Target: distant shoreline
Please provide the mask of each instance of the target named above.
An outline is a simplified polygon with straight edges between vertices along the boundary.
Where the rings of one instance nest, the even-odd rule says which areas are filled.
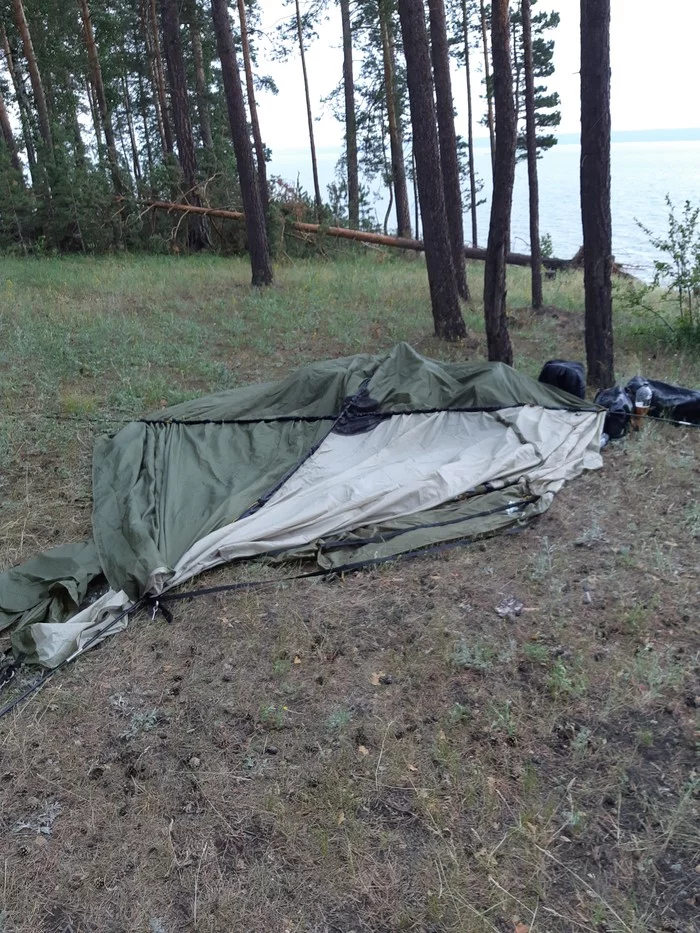
[[[635,143],[676,142],[696,141],[700,140],[700,128],[687,128],[683,129],[631,130],[613,131],[611,135],[612,143]],[[580,136],[575,133],[563,133],[557,135],[558,143],[563,145],[580,143]],[[480,137],[474,140],[475,147],[486,147],[490,144],[488,137]]]
[[[643,130],[625,130],[612,132],[612,143],[650,143],[673,142],[689,142],[700,141],[700,126],[699,128]],[[294,156],[308,156],[308,145],[287,147],[276,147],[272,149],[272,159]],[[338,158],[342,150],[342,143],[335,145],[317,146],[317,153],[319,157],[331,157]],[[579,135],[575,133],[562,133],[557,136],[558,145],[578,145],[580,141]],[[489,148],[489,137],[475,137],[474,142],[475,148],[481,149]]]

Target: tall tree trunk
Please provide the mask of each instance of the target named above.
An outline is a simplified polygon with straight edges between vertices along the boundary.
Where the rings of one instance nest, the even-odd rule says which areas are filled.
[[[21,38],[25,57],[27,61],[40,133],[43,144],[45,160],[53,163],[53,140],[49,115],[44,88],[35,54],[22,0],[12,0],[15,23]]]
[[[138,186],[142,178],[141,168],[139,158],[138,149],[130,100],[126,75],[125,73],[122,77],[123,98],[131,149],[134,174],[135,180]]]
[[[182,171],[186,189],[186,200],[197,207],[201,205],[197,182],[197,163],[190,114],[184,62],[180,37],[177,0],[161,0],[161,21],[163,32],[163,44],[170,86],[173,116],[179,161]],[[190,250],[197,251],[211,246],[206,218],[199,215],[192,215],[188,224],[188,246]]]
[[[320,189],[315,142],[313,126],[313,121],[310,98],[310,94],[303,37],[299,0],[295,0],[296,19],[298,39],[301,59],[305,92],[308,128],[311,156],[317,219],[320,221],[323,204]]]
[[[490,59],[488,43],[488,28],[485,4],[484,0],[480,0],[480,14],[483,46],[484,62],[484,69],[487,104],[487,121],[491,150],[492,172],[495,172],[495,131],[493,97],[493,86],[491,76]]]
[[[105,161],[104,146],[102,123],[97,103],[93,86],[89,76],[85,76],[85,88],[90,108],[95,136],[99,168],[103,169]]]
[[[21,174],[22,170],[20,161],[9,117],[4,100],[0,92],[0,128],[6,146],[8,151],[10,162],[14,169]]]
[[[472,235],[472,246],[478,247],[477,202],[476,181],[474,159],[473,124],[473,109],[470,62],[469,31],[469,21],[467,0],[462,0],[462,18],[467,95],[468,150],[470,194],[470,208]]]
[[[385,90],[390,141],[393,185],[395,193],[398,237],[411,237],[410,213],[403,146],[403,136],[397,108],[395,73],[395,53],[390,0],[379,0],[380,27],[382,42]]]
[[[90,73],[95,96],[98,105],[106,143],[109,166],[115,191],[119,194],[123,193],[124,186],[119,167],[116,145],[110,112],[107,103],[99,58],[97,51],[89,9],[88,0],[78,0],[83,24],[84,37],[87,50]]]
[[[469,302],[470,296],[467,281],[464,247],[463,212],[454,115],[454,106],[452,94],[450,72],[450,60],[445,13],[444,0],[428,0],[431,44],[441,167],[452,255],[458,290],[461,297]]]
[[[23,79],[13,55],[9,40],[4,24],[2,24],[0,37],[19,110],[23,141],[27,156],[32,185],[36,187],[39,181],[37,171],[36,153],[32,133],[31,113],[24,88]]]
[[[246,81],[246,91],[253,136],[257,166],[258,181],[263,209],[266,216],[268,212],[269,198],[265,149],[263,142],[256,102],[250,45],[247,24],[247,20],[244,0],[238,0],[238,7],[241,36],[241,47],[243,58]]]
[[[612,386],[614,379],[612,300],[611,140],[610,92],[611,77],[610,62],[610,30],[611,0],[581,0],[581,201],[583,232],[585,306],[585,336],[589,384],[601,387]]]
[[[358,229],[360,221],[359,214],[359,178],[356,115],[355,108],[355,95],[353,63],[352,30],[350,12],[350,0],[340,0],[343,42],[343,73],[345,108],[345,123],[348,199],[348,210],[349,226],[354,229]]]
[[[496,135],[495,162],[490,223],[484,274],[484,310],[489,360],[512,364],[513,356],[506,315],[506,258],[508,250],[516,153],[516,122],[513,95],[510,51],[509,0],[492,0],[492,41]]]
[[[433,90],[428,37],[422,0],[399,0],[398,6],[406,61],[409,96],[421,211],[423,220],[425,253],[436,336],[454,341],[466,336],[466,328],[461,312],[455,273],[451,250],[443,187]]]
[[[167,100],[165,76],[161,52],[158,25],[158,17],[156,7],[156,0],[149,0],[149,7],[154,67],[155,71],[158,97],[162,120],[166,154],[172,154],[174,150],[174,141],[173,132]]]
[[[522,24],[525,82],[526,128],[529,194],[530,240],[532,262],[531,281],[532,308],[540,310],[543,304],[542,283],[541,248],[539,226],[539,205],[535,97],[533,63],[531,15],[531,0],[522,0]]]
[[[142,124],[144,143],[146,150],[146,159],[149,179],[151,180],[154,168],[153,151],[148,116],[148,104],[143,73],[140,67],[137,67],[137,77],[139,92],[139,110]],[[138,34],[135,28],[133,38],[134,42],[134,46],[138,51],[140,44]],[[148,57],[148,52],[146,47],[146,57]]]
[[[516,19],[512,19],[511,25],[512,33],[512,52],[513,74],[514,105],[516,116],[516,125],[519,121],[521,112],[521,59],[519,54],[518,37],[518,24]]]
[[[85,160],[86,154],[79,117],[79,111],[78,96],[73,87],[73,78],[70,72],[66,72],[65,77],[65,87],[69,92],[72,125],[73,131],[74,155],[76,166],[82,169],[85,165]]]
[[[195,69],[195,83],[197,99],[197,107],[199,118],[202,144],[206,150],[213,150],[213,143],[207,91],[206,77],[204,67],[201,33],[198,11],[196,0],[189,0],[187,8]]]
[[[140,0],[140,20],[149,68],[149,75],[152,99],[163,153],[168,151],[162,112],[157,74],[157,69],[153,45],[153,31],[151,27],[150,6],[150,0]]]
[[[418,241],[420,239],[419,216],[419,199],[417,181],[417,176],[415,154],[415,147],[412,143],[412,164],[413,186],[414,205],[415,227],[415,237]]]
[[[227,0],[211,0],[212,13],[219,57],[221,61],[223,79],[230,125],[240,182],[252,272],[252,285],[257,286],[271,285],[273,277],[264,213],[247,124],[245,105],[229,16]]]

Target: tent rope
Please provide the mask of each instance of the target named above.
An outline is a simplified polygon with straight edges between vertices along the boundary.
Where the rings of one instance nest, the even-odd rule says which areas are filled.
[[[134,603],[123,610],[106,625],[98,631],[83,645],[57,665],[36,679],[27,687],[25,691],[0,710],[0,720],[10,713],[26,700],[36,693],[56,674],[76,658],[85,652],[99,639],[106,634],[119,622],[125,617],[134,612],[146,602],[146,597],[142,597]],[[3,686],[7,685],[12,677],[8,677]]]

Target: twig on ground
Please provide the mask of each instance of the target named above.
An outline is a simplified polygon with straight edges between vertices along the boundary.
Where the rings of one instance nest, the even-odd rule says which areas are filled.
[[[393,719],[388,724],[385,731],[382,742],[375,771],[375,786],[378,791],[379,788],[379,771],[384,751],[386,741],[389,730],[394,723]]]

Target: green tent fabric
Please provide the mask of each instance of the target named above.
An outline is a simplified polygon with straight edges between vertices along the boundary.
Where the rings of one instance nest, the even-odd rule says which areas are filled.
[[[500,363],[445,364],[422,357],[405,343],[383,356],[362,355],[310,364],[280,382],[246,387],[198,399],[154,413],[97,442],[93,462],[93,541],[60,547],[0,576],[0,626],[14,626],[12,646],[18,656],[55,667],[120,610],[145,594],[158,594],[221,562],[263,555],[306,554],[328,569],[378,559],[444,541],[487,535],[545,510],[560,485],[586,468],[600,467],[599,443],[603,418],[598,407],[537,382]],[[90,584],[103,573],[111,590],[74,616]]]

